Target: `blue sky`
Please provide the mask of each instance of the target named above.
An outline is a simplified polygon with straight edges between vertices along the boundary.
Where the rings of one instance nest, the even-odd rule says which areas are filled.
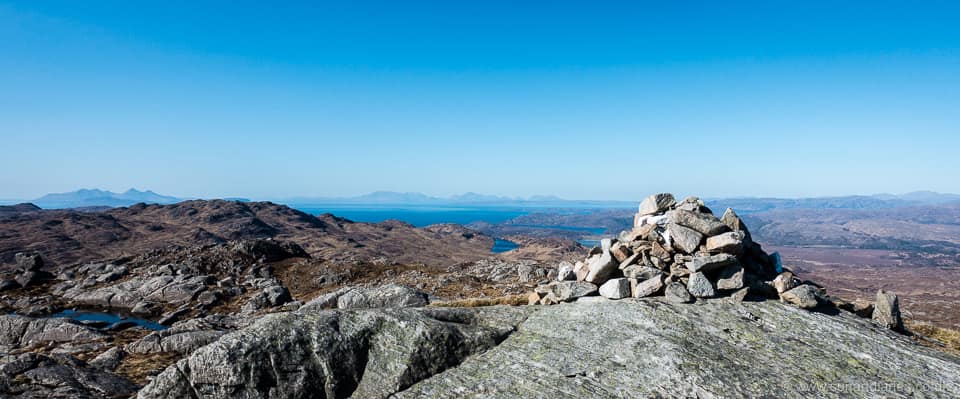
[[[384,2],[299,3],[167,1],[0,1],[0,198],[32,198],[47,193],[94,187],[121,191],[133,186],[176,196],[278,198],[290,196],[348,196],[376,190],[415,191],[442,196],[469,191],[516,196],[547,194],[583,199],[637,199],[655,190],[706,196],[811,196],[930,190],[960,193],[960,6],[955,2],[688,2]]]

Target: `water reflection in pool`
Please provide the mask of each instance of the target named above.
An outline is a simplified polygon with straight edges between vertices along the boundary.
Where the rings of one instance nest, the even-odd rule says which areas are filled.
[[[121,322],[132,323],[137,326],[152,330],[162,330],[168,327],[149,320],[109,313],[86,311],[66,310],[52,315],[49,317],[63,317],[72,319],[81,322],[99,322],[106,325],[105,329],[116,325]]]

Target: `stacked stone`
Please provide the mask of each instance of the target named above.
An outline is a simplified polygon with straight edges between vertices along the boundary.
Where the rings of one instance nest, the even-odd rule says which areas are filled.
[[[622,232],[617,239],[603,239],[600,246],[593,248],[586,260],[571,264],[567,262],[559,264],[557,281],[539,286],[530,295],[530,303],[547,305],[573,301],[583,297],[599,295],[608,299],[638,298],[664,295],[668,301],[690,303],[697,299],[730,296],[739,301],[749,296],[761,298],[777,298],[803,308],[814,308],[827,300],[824,291],[811,283],[799,281],[791,272],[782,270],[778,254],[768,255],[752,238],[744,222],[732,209],[727,209],[719,219],[695,196],[677,202],[672,194],[662,193],[649,196],[640,204],[632,230]]]

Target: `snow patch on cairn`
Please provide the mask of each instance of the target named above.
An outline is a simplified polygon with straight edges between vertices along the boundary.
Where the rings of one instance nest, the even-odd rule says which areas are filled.
[[[565,262],[558,266],[558,280],[538,287],[530,296],[530,303],[547,305],[573,301],[581,297],[598,295],[611,299],[665,296],[667,300],[687,304],[697,298],[731,297],[740,302],[749,296],[755,298],[776,298],[802,308],[813,308],[829,302],[824,289],[810,282],[802,282],[789,271],[784,271],[777,254],[767,254],[758,243],[753,242],[747,226],[733,210],[728,208],[719,219],[698,197],[690,197],[678,202],[671,193],[653,194],[643,200],[635,216],[633,230],[621,232],[618,239],[605,239],[590,251],[588,258],[573,265]]]

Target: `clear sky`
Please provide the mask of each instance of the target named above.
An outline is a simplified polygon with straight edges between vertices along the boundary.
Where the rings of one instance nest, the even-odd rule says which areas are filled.
[[[415,191],[442,196],[469,191],[512,196],[550,194],[579,199],[637,199],[652,191],[672,191],[709,197],[750,195],[809,196],[928,190],[960,193],[960,7],[958,2],[816,1],[697,2],[435,1],[250,2],[238,1],[0,1],[0,198],[27,198],[89,186],[120,191],[134,187],[176,196],[278,198],[289,196],[348,196],[376,190]]]

